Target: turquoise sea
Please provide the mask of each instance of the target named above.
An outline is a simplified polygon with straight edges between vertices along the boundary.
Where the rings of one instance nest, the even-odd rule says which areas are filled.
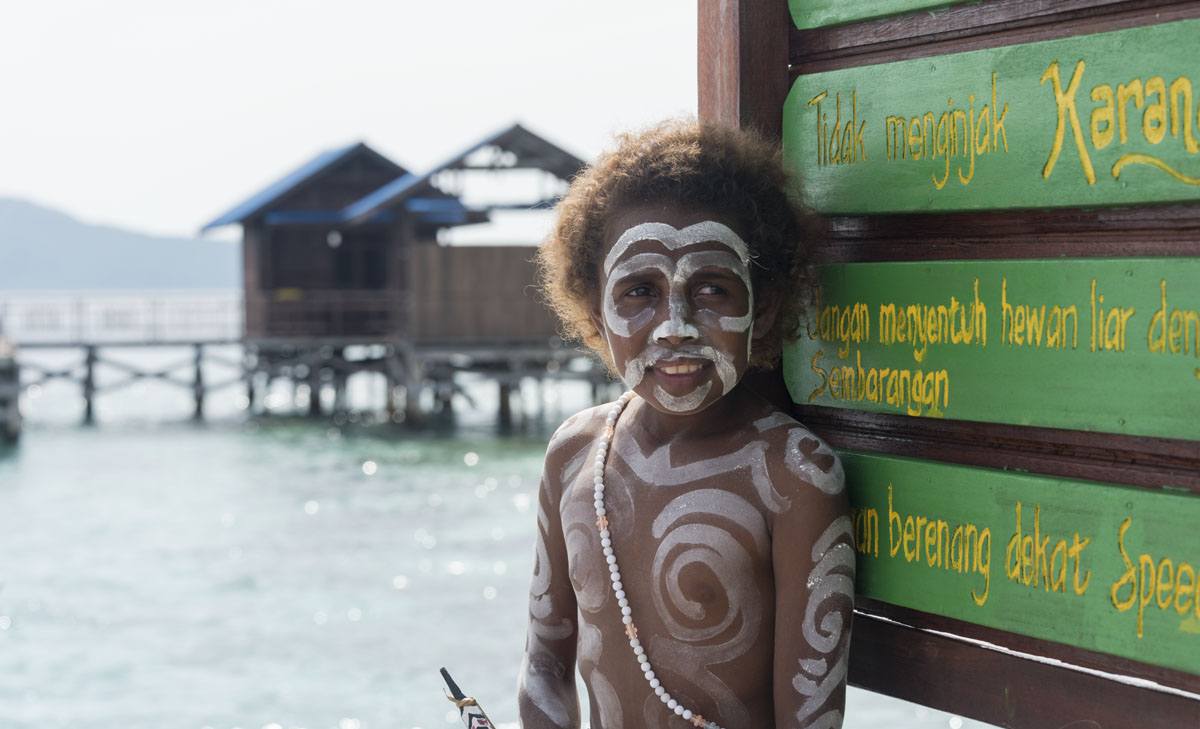
[[[401,729],[461,726],[444,696],[437,668],[446,665],[498,724],[516,727],[515,683],[522,650],[536,513],[535,495],[549,422],[512,437],[496,435],[488,388],[466,382],[480,409],[462,404],[458,428],[419,432],[388,425],[284,417],[248,418],[234,390],[210,401],[208,421],[192,425],[187,394],[155,382],[100,397],[96,427],[77,425],[81,404],[66,384],[49,384],[24,400],[27,427],[20,445],[0,451],[0,728],[60,727],[110,729]],[[846,729],[986,726],[852,688],[847,705]],[[547,422],[587,405],[584,387],[565,385],[545,390]]]

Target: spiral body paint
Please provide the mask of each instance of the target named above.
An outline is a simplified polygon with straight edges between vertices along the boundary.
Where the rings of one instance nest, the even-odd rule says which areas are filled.
[[[617,308],[616,287],[621,282],[638,273],[657,272],[666,280],[668,289],[667,316],[650,334],[650,343],[639,353],[621,365],[624,383],[632,390],[641,384],[647,368],[661,362],[679,358],[704,359],[712,362],[721,384],[721,395],[727,394],[736,385],[739,378],[733,355],[708,345],[686,343],[671,349],[662,345],[669,337],[698,342],[703,338],[700,324],[747,335],[746,356],[748,362],[752,338],[754,303],[749,270],[749,251],[743,240],[730,228],[715,221],[703,221],[680,229],[664,223],[640,223],[623,232],[605,258],[604,269],[606,278],[602,296],[602,313],[607,337],[631,338],[641,334],[656,316],[653,308],[644,308],[631,316],[622,316]],[[702,308],[692,311],[688,299],[687,283],[700,269],[718,268],[739,278],[748,292],[746,314],[735,316],[725,315]],[[699,408],[713,389],[709,380],[684,395],[673,395],[657,385],[654,390],[654,399],[664,408],[673,412],[689,412]],[[656,241],[669,251],[705,244],[717,244],[724,248],[686,253],[676,259],[663,253],[644,251],[625,257],[631,247],[644,241]],[[610,353],[616,361],[609,338]]]
[[[704,707],[705,717],[731,729],[767,725],[771,716],[762,712],[774,689],[779,725],[818,729],[838,729],[843,722],[841,698],[846,682],[854,571],[852,522],[842,515],[823,525],[810,518],[811,530],[783,567],[795,576],[795,590],[783,597],[796,611],[788,617],[793,631],[781,644],[775,634],[779,595],[772,601],[771,575],[781,547],[779,525],[808,514],[823,499],[844,494],[842,466],[829,446],[785,413],[764,409],[746,420],[724,446],[695,450],[678,441],[658,442],[620,427],[609,443],[606,501],[612,533],[645,647],[664,683],[683,706]],[[556,601],[541,539],[531,605],[531,637],[525,689],[545,719],[558,726],[569,708],[558,695],[527,680],[541,674],[554,681],[569,671],[548,647],[570,637],[573,624],[564,619],[578,607],[577,661],[592,700],[593,722],[609,728],[677,729],[684,726],[635,675],[613,597],[604,588],[608,577],[592,508],[592,469],[604,420],[593,412],[565,424],[550,446],[556,451],[549,478],[561,478],[562,501],[545,505],[558,511],[539,515],[539,530],[559,530],[567,563],[555,562],[554,581],[568,580],[576,598],[571,604]],[[644,368],[664,355],[652,341],[638,356]],[[792,656],[775,670],[770,662],[772,644]],[[718,366],[709,388],[726,387]],[[700,343],[687,357],[699,356]]]

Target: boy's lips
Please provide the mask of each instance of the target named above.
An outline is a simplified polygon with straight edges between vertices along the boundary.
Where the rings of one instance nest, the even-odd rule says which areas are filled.
[[[680,395],[695,389],[708,379],[709,374],[708,370],[712,367],[712,363],[709,359],[691,358],[674,358],[667,360],[661,360],[656,362],[649,368],[659,383],[666,391],[676,395]]]
[[[657,363],[652,367],[666,374],[675,375],[682,375],[691,374],[701,369],[708,362],[705,360],[676,360],[669,362],[663,362]]]

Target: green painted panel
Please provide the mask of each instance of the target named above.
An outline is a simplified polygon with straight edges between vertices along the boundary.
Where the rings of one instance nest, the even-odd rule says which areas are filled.
[[[819,212],[845,214],[1101,205],[1200,199],[1200,20],[1187,20],[1147,27],[801,76],[794,83],[784,107],[784,142],[786,162],[800,177],[806,201]]]
[[[794,402],[889,413],[1200,440],[1200,259],[1174,258],[1009,260],[838,264],[820,268],[820,302],[808,310],[800,339],[785,348],[784,377]]]
[[[789,0],[789,6],[794,24],[797,28],[806,29],[835,25],[855,21],[894,15],[915,10],[930,9],[956,4],[961,4],[964,0]]]
[[[1200,542],[1195,538],[1200,524],[1200,497],[889,457],[842,452],[854,510],[859,594],[902,606],[1200,675]]]

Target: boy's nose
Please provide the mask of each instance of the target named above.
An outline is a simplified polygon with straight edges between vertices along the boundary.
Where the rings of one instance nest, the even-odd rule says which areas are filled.
[[[684,298],[673,292],[668,301],[667,312],[667,317],[652,333],[653,338],[660,343],[674,347],[686,341],[699,338],[699,331],[690,321],[690,313],[689,308]]]

